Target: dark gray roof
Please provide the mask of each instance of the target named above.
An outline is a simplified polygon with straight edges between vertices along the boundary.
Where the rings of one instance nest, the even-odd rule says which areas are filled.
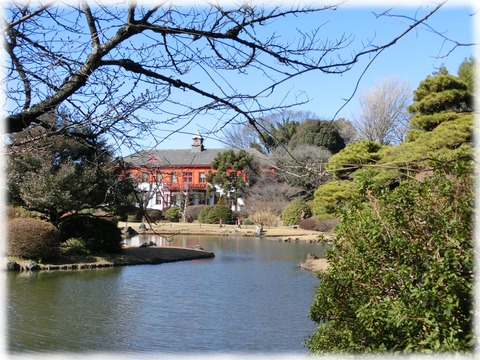
[[[124,158],[124,162],[132,166],[143,166],[147,165],[162,166],[177,166],[200,165],[210,165],[218,153],[228,150],[240,151],[238,149],[228,148],[219,148],[217,149],[205,149],[202,151],[193,151],[190,149],[173,149],[163,150],[159,149],[151,150],[145,150],[128,156]],[[262,163],[266,162],[266,156],[255,149],[242,149],[253,155]]]

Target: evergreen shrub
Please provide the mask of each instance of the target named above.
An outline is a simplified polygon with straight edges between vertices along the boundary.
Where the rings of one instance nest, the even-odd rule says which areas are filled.
[[[207,223],[206,220],[208,214],[213,206],[214,205],[207,205],[200,209],[197,219],[200,223]]]
[[[96,252],[105,252],[109,253],[120,252],[122,249],[122,239],[120,229],[112,222],[98,217],[90,216],[73,216],[66,219],[59,224],[62,243],[73,238],[81,240],[84,244],[84,248],[88,251],[95,253]]]
[[[181,220],[182,214],[181,209],[177,207],[171,207],[165,210],[164,209],[163,215],[166,220],[170,222],[179,222],[180,218]]]
[[[16,218],[8,220],[8,239],[7,254],[10,256],[15,256],[38,261],[48,259],[56,255],[58,246],[60,242],[58,229],[53,224],[40,220],[32,218]]]
[[[310,206],[302,201],[298,201],[290,204],[286,206],[282,213],[282,221],[284,225],[288,226],[295,225],[299,225],[301,217],[302,211],[303,209],[304,213],[304,218],[308,218],[312,215]]]
[[[214,205],[216,206],[212,206],[205,219],[205,223],[212,224],[219,223],[219,220],[222,219],[223,224],[229,224],[233,223],[233,213],[231,209],[225,206],[221,205]]]
[[[417,181],[406,181],[393,190],[386,189],[374,195],[367,186],[360,199],[343,211],[342,220],[335,229],[335,239],[327,255],[329,266],[327,271],[319,274],[320,284],[309,315],[319,326],[316,331],[306,342],[312,353],[369,352],[421,353],[471,352],[476,341],[473,329],[474,305],[473,300],[474,276],[473,207],[474,203],[472,173],[465,161],[457,161],[446,171],[437,171],[433,177]]]
[[[72,238],[71,238],[61,243],[60,246],[61,248],[66,250],[70,255],[88,255],[92,252],[86,248],[85,243],[82,239]]]

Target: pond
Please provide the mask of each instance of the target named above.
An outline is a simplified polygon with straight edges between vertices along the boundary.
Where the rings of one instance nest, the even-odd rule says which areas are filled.
[[[309,252],[322,255],[325,249],[321,245],[302,242],[283,242],[271,239],[198,236],[177,236],[171,243],[164,239],[143,236],[129,240],[133,242],[155,241],[158,245],[181,246],[200,246],[215,253],[216,258],[154,265],[143,265],[76,271],[62,271],[22,273],[7,273],[7,348],[10,353],[19,355],[27,353],[50,353],[131,352],[141,354],[161,353],[166,354],[265,354],[280,353],[307,354],[303,340],[314,332],[316,326],[308,317],[308,310],[313,300],[318,280],[313,274],[297,267]]]

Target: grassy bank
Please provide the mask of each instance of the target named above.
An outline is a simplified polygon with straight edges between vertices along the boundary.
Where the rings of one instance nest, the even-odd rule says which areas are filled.
[[[147,228],[146,233],[172,236],[177,235],[187,235],[191,234],[200,235],[236,236],[254,237],[255,225],[242,225],[240,229],[235,225],[224,225],[221,227],[217,224],[183,223],[160,222],[155,224],[146,224]],[[298,227],[291,227],[283,226],[267,227],[263,228],[265,237],[278,238],[284,240],[318,241],[320,233],[316,231],[305,230]],[[117,225],[122,229],[127,226],[139,232],[140,222],[121,222]],[[325,233],[325,237],[328,239],[329,235]]]

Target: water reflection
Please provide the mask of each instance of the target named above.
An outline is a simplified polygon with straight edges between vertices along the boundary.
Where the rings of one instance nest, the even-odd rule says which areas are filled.
[[[143,235],[137,235],[125,237],[124,241],[125,245],[132,246],[139,246],[143,244],[144,243],[146,243],[157,246],[167,246],[171,244],[172,240],[172,238],[167,238],[162,236],[146,234],[141,234]]]
[[[303,339],[314,332],[315,324],[309,320],[307,315],[318,281],[312,274],[297,267],[310,251],[321,255],[323,250],[318,244],[286,243],[263,239],[195,236],[181,236],[163,246],[201,246],[216,253],[214,259],[165,264],[64,272],[60,271],[13,274],[7,274],[8,304],[8,348],[15,353],[55,351],[86,352],[90,351],[168,353],[235,353],[284,352],[305,353]],[[142,235],[136,240],[140,243],[149,240],[148,236]],[[162,239],[156,237],[157,244],[165,244]]]

